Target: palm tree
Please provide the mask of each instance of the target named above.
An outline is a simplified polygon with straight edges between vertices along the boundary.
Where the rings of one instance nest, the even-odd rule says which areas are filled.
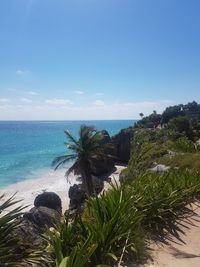
[[[76,174],[81,175],[82,182],[85,187],[88,197],[94,193],[94,189],[92,177],[92,169],[95,160],[104,160],[107,158],[113,157],[107,153],[109,149],[113,148],[111,144],[103,144],[102,140],[103,136],[101,132],[97,131],[94,127],[90,126],[82,125],[80,128],[79,137],[78,141],[74,136],[73,138],[72,134],[68,131],[64,131],[69,141],[64,143],[67,148],[74,153],[57,157],[53,160],[52,165],[55,166],[55,170],[71,160],[75,160],[73,164],[66,172],[66,176],[67,178],[72,171]]]

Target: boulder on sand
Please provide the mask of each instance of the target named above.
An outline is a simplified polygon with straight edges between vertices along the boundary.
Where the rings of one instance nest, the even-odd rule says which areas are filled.
[[[53,192],[44,192],[40,194],[35,198],[34,205],[36,207],[41,207],[41,206],[49,208],[61,213],[62,211],[62,206],[60,197],[55,193]]]

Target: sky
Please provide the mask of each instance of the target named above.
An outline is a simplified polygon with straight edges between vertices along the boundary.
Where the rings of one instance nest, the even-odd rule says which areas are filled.
[[[140,111],[148,116],[154,109],[161,113],[166,106],[193,101],[200,102],[200,0],[195,0],[0,0],[0,120],[50,120],[113,119],[138,119]]]

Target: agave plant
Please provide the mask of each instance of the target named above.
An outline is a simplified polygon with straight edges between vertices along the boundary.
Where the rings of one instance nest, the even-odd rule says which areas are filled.
[[[4,195],[0,196],[0,200],[3,204],[0,204],[0,266],[18,267],[19,266],[32,266],[32,264],[40,262],[42,255],[42,251],[35,251],[30,247],[26,249],[22,246],[22,243],[18,237],[15,231],[20,224],[19,218],[23,213],[24,206],[20,205],[14,208],[14,205],[21,203],[19,200],[14,200],[14,196],[10,197],[10,198],[3,202]],[[6,211],[9,209],[11,211]]]
[[[137,212],[137,211],[132,204],[132,198],[131,191],[126,191],[124,187],[120,187],[116,185],[112,185],[112,190],[102,194],[98,197],[88,199],[87,203],[87,207],[83,214],[79,214],[71,223],[67,218],[53,231],[49,233],[49,239],[50,247],[53,257],[56,261],[57,266],[62,263],[69,264],[78,262],[84,264],[79,266],[85,266],[90,267],[99,266],[111,266],[119,261],[125,246],[125,255],[128,250],[130,255],[137,257],[145,255],[144,234],[140,226],[143,218],[142,212]],[[63,265],[67,267],[72,265]],[[76,267],[76,264],[71,266]]]
[[[92,195],[94,192],[94,188],[92,178],[92,168],[94,161],[99,160],[104,160],[113,156],[106,152],[113,147],[111,144],[102,144],[102,140],[103,136],[101,132],[97,131],[94,127],[82,125],[80,129],[79,136],[78,140],[74,137],[72,135],[69,131],[65,131],[66,136],[69,141],[65,142],[65,146],[73,153],[57,157],[53,160],[52,165],[55,166],[55,170],[71,160],[75,160],[72,166],[68,169],[66,173],[67,178],[72,171],[76,174],[80,174],[88,195]]]

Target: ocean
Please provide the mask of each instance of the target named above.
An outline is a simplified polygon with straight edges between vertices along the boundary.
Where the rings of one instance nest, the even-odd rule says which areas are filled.
[[[103,120],[101,121],[0,121],[0,188],[4,188],[12,184],[27,180],[40,178],[46,172],[52,170],[51,161],[57,156],[69,153],[63,144],[66,139],[63,130],[68,130],[77,138],[79,129],[82,124],[95,126],[99,130],[107,130],[111,136],[119,132],[123,128],[134,125],[134,120]]]

